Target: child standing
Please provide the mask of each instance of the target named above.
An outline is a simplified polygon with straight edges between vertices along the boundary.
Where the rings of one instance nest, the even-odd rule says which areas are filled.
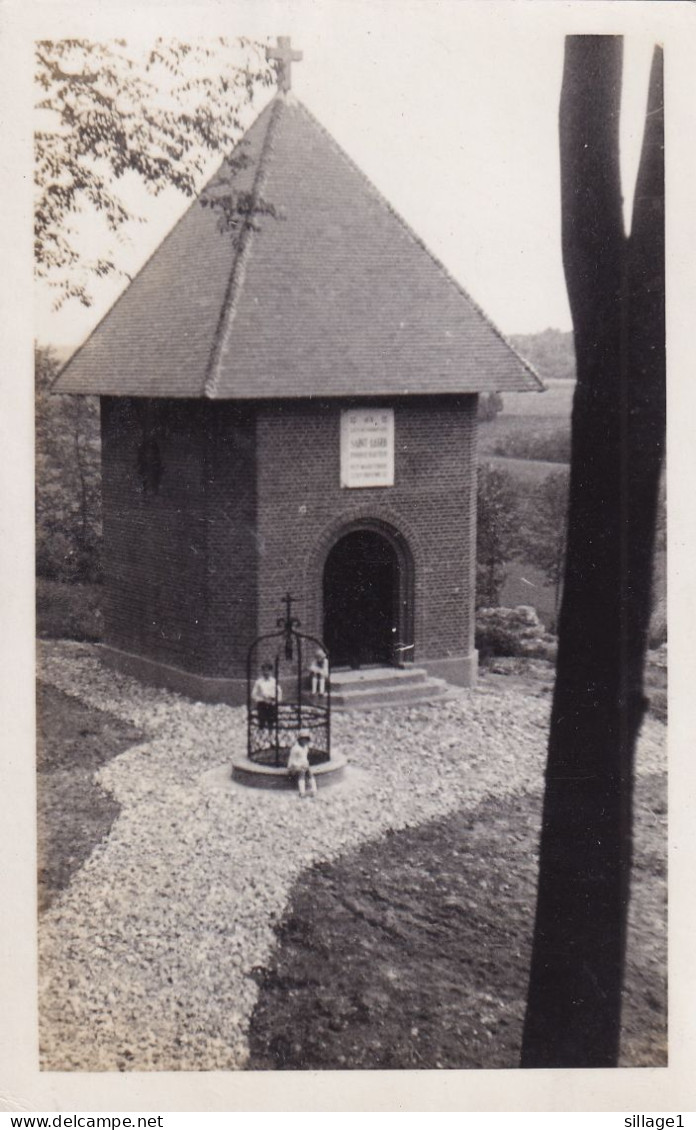
[[[326,689],[326,681],[329,669],[328,658],[325,652],[321,649],[317,649],[314,660],[310,668],[310,672],[312,677],[312,694],[317,695],[324,696]]]
[[[278,684],[273,672],[273,665],[268,662],[262,664],[261,673],[254,684],[252,691],[252,702],[256,705],[259,729],[271,731],[275,728],[277,703],[282,702],[282,689]]]
[[[297,779],[298,789],[300,798],[305,798],[307,785],[309,784],[310,796],[315,797],[317,793],[317,786],[313,771],[309,763],[309,751],[310,735],[307,730],[301,730],[298,734],[297,739],[290,751],[287,769],[288,775]]]

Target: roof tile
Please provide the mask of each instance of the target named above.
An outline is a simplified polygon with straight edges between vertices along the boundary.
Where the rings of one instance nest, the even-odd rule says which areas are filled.
[[[541,382],[475,304],[309,112],[291,95],[277,95],[240,142],[248,163],[235,177],[235,187],[272,206],[274,215],[255,215],[252,227],[235,237],[220,229],[217,211],[195,201],[60,375],[55,387],[58,392],[165,397],[255,398],[509,391],[542,388]]]

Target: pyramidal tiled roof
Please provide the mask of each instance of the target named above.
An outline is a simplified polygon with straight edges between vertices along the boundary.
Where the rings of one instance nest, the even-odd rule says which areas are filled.
[[[273,208],[273,214],[256,214],[252,226],[235,238],[220,229],[218,210],[194,202],[64,369],[54,387],[56,392],[157,397],[201,397],[228,399],[531,390],[543,387],[536,375],[310,113],[293,95],[278,94],[258,117],[242,141],[245,166],[235,174],[235,186]],[[210,185],[225,172],[225,163]]]

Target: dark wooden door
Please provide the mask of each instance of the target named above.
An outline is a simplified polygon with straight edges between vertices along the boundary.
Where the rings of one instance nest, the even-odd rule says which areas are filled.
[[[324,639],[332,659],[333,666],[353,666],[393,663],[397,632],[399,577],[399,566],[396,553],[388,540],[378,533],[368,530],[358,530],[344,535],[329,552],[324,571]]]

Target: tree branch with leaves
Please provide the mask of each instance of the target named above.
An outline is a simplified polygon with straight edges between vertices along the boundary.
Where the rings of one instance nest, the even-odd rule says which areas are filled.
[[[493,607],[498,605],[501,591],[507,576],[506,566],[517,556],[519,548],[520,514],[520,493],[514,478],[508,471],[490,464],[481,464],[478,469],[477,498],[477,567],[476,602],[478,607]]]
[[[119,273],[117,252],[108,248],[94,257],[85,256],[78,239],[79,217],[98,213],[116,243],[129,221],[137,220],[119,187],[132,175],[155,196],[171,186],[190,198],[197,192],[212,153],[228,156],[244,129],[243,114],[259,91],[273,82],[273,71],[265,57],[265,45],[245,38],[189,43],[159,38],[147,49],[136,49],[123,40],[98,43],[77,38],[36,43],[36,82],[40,92],[38,126],[35,135],[35,259],[37,275],[56,290],[56,307],[70,298],[91,305],[91,279]],[[228,214],[236,213],[229,196],[223,202]],[[240,216],[248,215],[248,201],[240,201]],[[245,164],[242,151],[230,166]]]

